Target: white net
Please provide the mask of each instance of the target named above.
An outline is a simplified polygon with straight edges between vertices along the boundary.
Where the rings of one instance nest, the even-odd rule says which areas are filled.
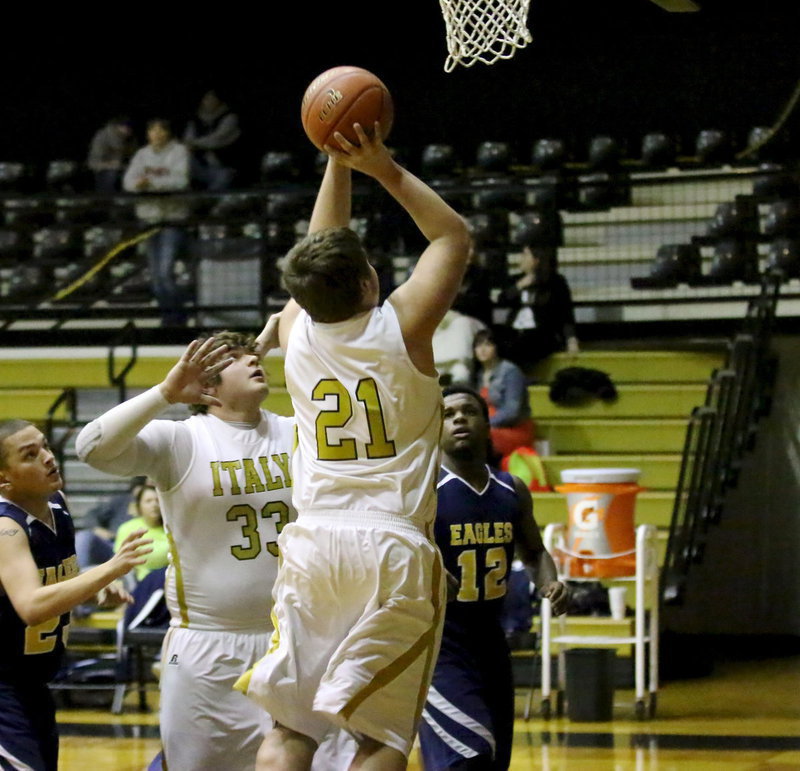
[[[449,73],[459,64],[468,67],[479,61],[489,65],[498,60],[511,58],[517,49],[526,46],[532,39],[526,23],[531,0],[439,0],[446,26],[446,37],[448,54],[444,69]]]

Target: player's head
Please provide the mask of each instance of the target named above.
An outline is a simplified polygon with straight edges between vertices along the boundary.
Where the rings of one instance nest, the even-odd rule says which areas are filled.
[[[0,421],[0,495],[14,500],[22,498],[47,498],[62,487],[62,481],[56,461],[44,435],[35,425],[23,420],[12,419]]]
[[[342,321],[377,304],[378,298],[378,279],[357,234],[349,228],[328,228],[313,233],[294,246],[287,255],[283,270],[283,284],[294,299],[315,321],[326,323]]]
[[[445,454],[455,459],[485,462],[489,455],[489,411],[487,403],[480,394],[468,386],[456,384],[443,389],[444,410],[443,415],[443,428],[441,446]]]
[[[259,403],[266,397],[268,390],[266,375],[260,364],[256,351],[255,337],[249,334],[228,330],[213,334],[217,347],[225,344],[228,348],[228,355],[234,359],[233,363],[207,381],[207,390],[224,403],[228,397],[236,399],[241,397],[258,399]],[[204,404],[192,404],[189,410],[194,414],[206,414],[210,408]]]

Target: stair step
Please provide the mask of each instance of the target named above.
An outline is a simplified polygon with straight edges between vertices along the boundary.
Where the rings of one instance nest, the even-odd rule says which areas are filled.
[[[565,418],[574,417],[689,417],[694,407],[704,403],[707,387],[706,383],[658,384],[638,384],[622,384],[617,386],[618,398],[613,403],[597,399],[575,406],[566,406],[552,402],[549,395],[550,386],[542,385],[532,386],[528,388],[531,404],[531,409],[535,420],[553,417]]]
[[[0,419],[20,419],[39,424],[47,419],[49,410],[63,392],[64,388],[0,388]],[[69,419],[67,404],[63,402],[54,412],[52,417],[56,420],[64,421]]]
[[[77,459],[65,458],[62,467],[62,474],[65,480],[66,490],[71,491],[82,491],[89,490],[93,492],[99,492],[111,490],[115,491],[122,485],[122,489],[126,489],[130,482],[129,478],[110,474],[96,469]]]
[[[86,388],[109,388],[111,384],[108,371],[107,349],[100,349],[90,354],[77,353],[72,356],[68,350],[55,352],[54,348],[40,356],[22,355],[10,350],[0,350],[0,388],[63,388],[67,387]],[[157,347],[155,352],[148,351],[146,346],[138,350],[136,363],[126,377],[127,387],[134,389],[145,389],[160,383],[178,359],[184,349],[178,346],[170,346],[166,352],[164,347]],[[278,387],[285,386],[282,354],[270,354],[264,358],[264,366],[272,384]],[[123,347],[116,355],[116,371],[122,370],[129,357],[129,351]]]
[[[682,452],[687,425],[687,419],[602,419],[596,418],[566,419],[553,418],[535,421],[537,438],[550,440],[551,450],[557,454],[588,453],[671,453]]]
[[[539,363],[532,372],[537,381],[544,383],[551,382],[557,371],[567,367],[582,367],[600,370],[607,373],[615,384],[626,383],[706,383],[714,369],[723,366],[725,359],[725,351],[667,351],[622,350],[618,351],[582,351],[578,353],[556,353]]]

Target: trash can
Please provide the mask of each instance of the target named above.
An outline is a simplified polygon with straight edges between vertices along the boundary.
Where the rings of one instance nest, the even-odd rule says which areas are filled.
[[[595,578],[633,576],[636,571],[635,548],[636,543],[634,515],[636,494],[642,490],[638,483],[640,469],[608,468],[604,469],[565,469],[561,472],[562,484],[556,487],[556,491],[566,494],[569,516],[565,547],[559,550],[563,574],[569,578]]]
[[[567,715],[570,720],[582,722],[603,721],[611,721],[613,714],[614,682],[614,664],[616,656],[614,649],[608,648],[574,648],[565,650],[566,668],[566,687]]]

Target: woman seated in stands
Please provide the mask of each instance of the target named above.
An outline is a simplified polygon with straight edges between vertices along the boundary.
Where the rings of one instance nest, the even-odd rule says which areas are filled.
[[[476,365],[472,385],[488,402],[490,413],[490,437],[495,454],[502,457],[519,447],[533,447],[534,425],[531,414],[526,378],[522,370],[510,360],[500,357],[494,334],[488,328],[477,332],[473,341],[473,348]]]
[[[510,276],[511,283],[500,295],[498,305],[509,309],[505,330],[514,359],[528,373],[535,363],[555,352],[566,350],[573,353],[578,351],[573,303],[569,286],[564,276],[557,272],[557,248],[553,246],[543,246],[529,243],[524,245],[519,265],[521,272]]]
[[[151,571],[167,566],[169,546],[162,519],[159,499],[155,488],[151,483],[146,483],[139,488],[135,498],[136,516],[120,525],[116,534],[114,549],[116,551],[124,541],[128,533],[141,528],[147,528],[146,538],[152,539],[152,549],[145,563],[137,566],[135,570],[135,578],[138,583]]]

